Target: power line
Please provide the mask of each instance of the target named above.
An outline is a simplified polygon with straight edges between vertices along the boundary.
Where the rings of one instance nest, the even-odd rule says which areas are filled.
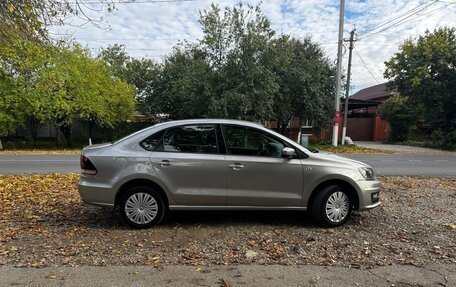
[[[131,1],[119,1],[107,2],[110,4],[146,4],[165,3],[170,3],[189,2],[194,2],[199,0],[139,0],[133,1],[135,0]],[[106,4],[101,1],[83,1],[79,3],[86,4]],[[78,2],[71,2],[68,4],[78,4]]]
[[[377,84],[381,84],[380,83],[373,74],[361,56],[355,47],[354,48],[354,49],[356,53],[362,62],[364,66],[371,76],[377,83]]]
[[[190,39],[196,39],[199,37],[188,37],[186,36],[182,38],[96,38],[78,37],[74,38],[77,40],[90,41],[94,42],[109,41],[142,41],[146,40],[161,41],[174,41],[186,39],[192,38]]]
[[[410,21],[413,21],[426,15],[431,14],[439,10],[441,10],[451,5],[456,4],[456,0],[455,2],[444,2],[439,0],[439,2],[445,3],[449,3],[445,5],[430,11],[426,13],[420,15],[411,19]]]
[[[373,36],[386,30],[392,27],[394,27],[400,24],[403,24],[405,20],[406,20],[414,15],[437,3],[440,0],[435,0],[427,5],[409,15],[402,19],[390,25],[385,27],[382,29],[377,31],[370,34],[367,34],[370,32],[364,33],[365,36],[361,38],[360,39],[360,40],[363,39]],[[377,29],[378,28],[371,30],[372,31]]]
[[[414,11],[420,7],[426,4],[426,2],[423,3],[415,7],[396,17],[386,21],[376,26],[370,30],[364,33],[365,34],[370,33],[370,32],[375,30],[396,20],[402,17],[403,17],[409,13],[413,12]]]

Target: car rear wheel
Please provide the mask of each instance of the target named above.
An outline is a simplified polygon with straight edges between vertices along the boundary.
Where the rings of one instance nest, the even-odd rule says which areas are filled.
[[[120,210],[122,218],[132,227],[140,229],[149,228],[157,224],[163,219],[165,211],[164,201],[163,200],[158,192],[151,188],[146,186],[137,186],[129,189],[122,197],[120,203]]]
[[[338,185],[332,185],[325,188],[318,193],[314,199],[311,207],[312,215],[317,222],[322,225],[331,227],[335,227],[339,226],[343,224],[349,219],[352,209],[353,204],[351,200],[348,192]]]

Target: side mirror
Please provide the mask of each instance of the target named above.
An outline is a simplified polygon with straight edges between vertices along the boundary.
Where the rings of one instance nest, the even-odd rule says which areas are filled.
[[[291,148],[287,147],[284,147],[282,151],[282,157],[290,159],[295,157],[297,155],[295,150]]]

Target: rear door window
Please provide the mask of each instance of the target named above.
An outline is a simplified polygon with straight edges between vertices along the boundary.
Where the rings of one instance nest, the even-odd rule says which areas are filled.
[[[216,125],[187,125],[185,126],[174,127],[167,130],[163,137],[161,145],[156,150],[168,152],[197,153],[202,153],[215,154],[219,153],[217,142]]]

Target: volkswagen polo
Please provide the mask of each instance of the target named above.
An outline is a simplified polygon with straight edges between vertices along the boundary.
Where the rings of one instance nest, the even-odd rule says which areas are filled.
[[[166,122],[155,125],[132,134],[114,143],[89,146],[83,149],[80,157],[81,173],[78,189],[82,200],[88,204],[119,209],[124,220],[133,228],[148,228],[160,222],[169,210],[307,210],[317,222],[324,226],[335,227],[345,223],[353,210],[365,210],[375,208],[380,204],[379,195],[381,186],[370,166],[360,162],[327,153],[311,151],[283,136],[260,125],[244,121],[203,119]]]

